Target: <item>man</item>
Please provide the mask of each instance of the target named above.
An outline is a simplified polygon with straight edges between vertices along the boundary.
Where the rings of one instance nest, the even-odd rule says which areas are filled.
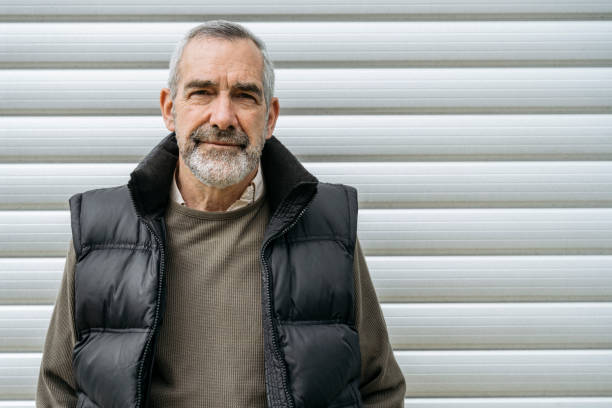
[[[178,46],[170,63],[169,87],[161,90],[160,103],[165,125],[172,132],[139,163],[126,186],[87,191],[70,198],[72,237],[61,287],[46,338],[37,391],[37,407],[402,407],[406,385],[389,343],[383,318],[356,234],[357,201],[354,187],[318,182],[273,135],[279,111],[279,98],[273,97],[274,71],[263,43],[240,25],[224,21],[212,21],[192,29]]]

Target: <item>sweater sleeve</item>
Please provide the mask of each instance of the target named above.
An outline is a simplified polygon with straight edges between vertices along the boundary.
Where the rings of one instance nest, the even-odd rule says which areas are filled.
[[[36,407],[41,408],[54,407],[73,408],[77,406],[76,387],[72,367],[72,353],[76,339],[73,322],[74,310],[73,298],[74,294],[74,281],[76,258],[74,247],[71,239],[67,255],[60,287],[45,340],[36,393]]]
[[[404,377],[396,360],[389,339],[385,322],[359,241],[357,238],[355,249],[354,261],[356,308],[356,326],[359,334],[361,361],[361,373],[360,390],[364,407],[375,408],[394,408],[403,407],[406,388]]]

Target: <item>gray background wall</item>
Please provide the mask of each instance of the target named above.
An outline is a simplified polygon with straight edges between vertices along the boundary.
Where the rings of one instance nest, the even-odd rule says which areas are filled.
[[[188,28],[202,21],[218,17],[242,22],[267,42],[277,68],[277,92],[282,106],[276,134],[320,180],[353,184],[360,194],[359,232],[397,356],[407,381],[407,408],[477,407],[482,408],[612,408],[612,1],[462,1],[456,0],[364,2],[335,1],[332,5],[313,0],[273,2],[232,0],[220,4],[183,0],[178,6],[157,0],[92,1],[0,0],[0,407],[32,407],[44,338],[59,284],[70,234],[66,199],[77,191],[125,183],[136,162],[166,134],[157,104],[172,46]]]

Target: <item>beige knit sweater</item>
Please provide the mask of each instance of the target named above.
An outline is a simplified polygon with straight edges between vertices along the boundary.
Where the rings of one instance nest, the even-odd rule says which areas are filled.
[[[184,207],[171,200],[165,215],[167,226],[167,308],[156,349],[149,407],[183,408],[202,407],[266,407],[265,391],[259,250],[270,214],[265,194],[236,210],[221,212],[207,212]],[[403,407],[405,383],[389,342],[385,324],[360,246],[357,241],[354,264],[357,322],[362,360],[361,389],[364,405],[368,407]],[[36,397],[36,407],[76,407],[75,384],[71,366],[75,335],[73,327],[75,254],[71,241],[60,288],[44,346]]]

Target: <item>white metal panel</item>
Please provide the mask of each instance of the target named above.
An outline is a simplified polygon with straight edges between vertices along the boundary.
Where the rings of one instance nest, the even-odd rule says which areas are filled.
[[[82,18],[89,15],[150,16],[162,15],[168,19],[180,14],[195,15],[202,15],[205,19],[228,15],[235,16],[292,15],[296,17],[305,14],[323,15],[336,14],[354,16],[357,20],[372,14],[376,15],[387,14],[422,14],[426,15],[447,14],[459,15],[466,14],[487,14],[498,13],[503,14],[570,13],[612,13],[612,6],[608,0],[573,1],[541,0],[536,2],[529,0],[517,0],[510,2],[502,0],[490,0],[486,2],[454,0],[436,0],[424,2],[419,0],[413,0],[378,2],[356,2],[352,0],[337,0],[333,2],[323,2],[315,0],[288,0],[280,2],[235,0],[227,0],[223,2],[204,2],[196,0],[184,0],[177,4],[172,4],[162,0],[132,0],[119,3],[102,0],[92,0],[85,3],[78,0],[64,0],[60,2],[51,0],[1,0],[0,5],[0,14],[30,16],[77,15]]]
[[[17,399],[34,399],[41,358],[41,353],[0,353],[0,395],[4,400]]]
[[[351,184],[358,189],[360,206],[409,207],[464,206],[535,206],[539,207],[548,206],[562,207],[571,206],[612,206],[612,162],[453,162],[433,163],[429,162],[379,163],[346,162],[336,163],[306,163],[305,167],[323,182]],[[68,198],[77,192],[127,183],[130,174],[137,164],[0,164],[0,208],[67,208]]]
[[[61,256],[66,254],[68,242],[71,238],[70,227],[70,213],[66,211],[6,211],[0,213],[0,256]]]
[[[60,284],[65,261],[65,258],[0,258],[0,304],[54,304]]]
[[[378,161],[402,159],[425,160],[479,159],[488,160],[499,158],[506,160],[547,159],[570,160],[574,158],[599,159],[612,159],[612,115],[552,115],[336,115],[331,116],[305,115],[280,115],[274,133],[294,154],[304,157],[321,157],[327,160],[343,160],[347,157],[359,157]],[[145,155],[168,133],[159,116],[56,116],[0,117],[0,161],[57,161],[61,160],[100,161],[135,160]]]
[[[281,99],[281,108],[302,110],[345,109],[361,109],[373,113],[382,113],[388,109],[411,110],[421,112],[447,110],[451,113],[463,111],[495,112],[513,110],[518,112],[537,111],[577,111],[588,109],[589,113],[609,111],[612,107],[612,68],[589,68],[486,68],[340,69],[280,69],[276,71],[277,85],[276,95]],[[123,115],[126,109],[133,113],[148,111],[154,114],[159,113],[159,93],[167,79],[167,70],[97,70],[93,69],[75,70],[0,70],[0,82],[4,95],[0,102],[0,112],[10,113],[25,112],[39,112],[58,113],[65,111],[78,112],[116,112]]]
[[[49,324],[53,306],[14,306],[0,306],[0,352],[41,352],[43,347],[46,334]]]
[[[432,397],[539,396],[612,396],[612,350],[607,350],[491,351],[400,351],[395,353],[406,380],[406,394],[410,397]]]
[[[200,16],[249,20],[246,25],[265,38],[277,64],[282,111],[276,135],[323,179],[357,185],[363,204],[381,207],[400,206],[401,210],[361,210],[358,234],[367,253],[399,256],[367,257],[380,300],[404,303],[383,305],[395,347],[422,349],[397,353],[408,382],[407,408],[481,407],[486,408],[609,408],[612,401],[612,352],[610,346],[611,255],[612,221],[609,207],[609,162],[575,162],[570,160],[612,160],[612,72],[609,67],[612,5],[608,0],[581,2],[492,0],[488,2],[446,0],[375,3],[290,1],[279,4],[233,0],[218,5],[187,0],[175,5],[154,0],[132,0],[124,3],[32,0],[17,3],[0,0],[0,66],[16,70],[0,70],[0,112],[21,116],[0,118],[0,162],[29,161],[33,166],[0,168],[0,208],[12,210],[33,206],[51,209],[75,190],[116,183],[110,166],[86,176],[83,167],[43,166],[49,161],[134,163],[167,133],[158,115],[157,96],[166,79],[165,65],[175,40]],[[51,310],[69,236],[67,212],[0,211],[0,256],[59,256],[45,268],[39,263],[50,258],[0,258],[0,302],[46,302],[47,306],[5,306],[0,309],[1,350],[40,350],[45,321],[37,318]],[[32,400],[40,359],[38,354],[0,354],[0,407],[34,406]],[[542,347],[605,347],[609,350],[535,350]],[[456,209],[462,205],[528,207],[521,209]],[[515,352],[494,350],[457,351],[482,347],[531,348]],[[56,168],[81,171],[81,180],[63,173]],[[406,208],[446,206],[444,211]],[[35,114],[70,115],[63,117],[31,117]],[[360,171],[352,175],[342,170],[349,166]],[[84,68],[137,68],[133,69],[97,70]],[[444,348],[448,351],[422,351],[429,348]],[[548,398],[507,398],[534,395]],[[346,161],[340,166],[322,161]],[[491,302],[458,304],[433,302]]]
[[[408,350],[491,349],[561,349],[612,348],[612,304],[600,302],[596,303],[573,303],[486,303],[474,304],[466,303],[418,304],[386,304],[382,306],[393,348]]]
[[[579,256],[563,255],[559,256],[479,256],[367,256],[368,268],[376,289],[380,302],[480,302],[579,301],[612,301],[612,256],[583,255]]]
[[[612,59],[612,21],[513,21],[495,22],[491,21],[417,22],[363,22],[253,22],[244,25],[264,40],[273,60],[277,62],[403,61],[407,64],[426,61],[481,61],[504,61],[516,64],[526,61],[550,61],[559,64],[564,61]],[[0,23],[0,56],[3,63],[59,62],[64,63],[85,62],[89,64],[114,62],[129,63],[137,62],[149,67],[167,66],[174,47],[183,34],[199,23],[151,23],[147,22],[99,23]]]
[[[582,209],[479,209],[466,209],[360,210],[358,224],[359,236],[364,248],[372,255],[445,254],[525,254],[612,254],[612,209],[604,208]]]
[[[407,350],[464,349],[567,349],[612,348],[612,304],[603,302],[589,303],[571,303],[482,303],[478,304],[462,303],[427,304],[383,304],[382,308],[393,348]],[[0,352],[42,351],[45,337],[53,307],[49,306],[0,306]]]
[[[445,254],[483,255],[490,254],[542,255],[559,254],[612,254],[612,208],[524,209],[479,209],[365,209],[359,211],[358,230],[359,238],[365,251],[372,255]],[[0,211],[0,256],[63,256],[70,238],[69,211]]]

